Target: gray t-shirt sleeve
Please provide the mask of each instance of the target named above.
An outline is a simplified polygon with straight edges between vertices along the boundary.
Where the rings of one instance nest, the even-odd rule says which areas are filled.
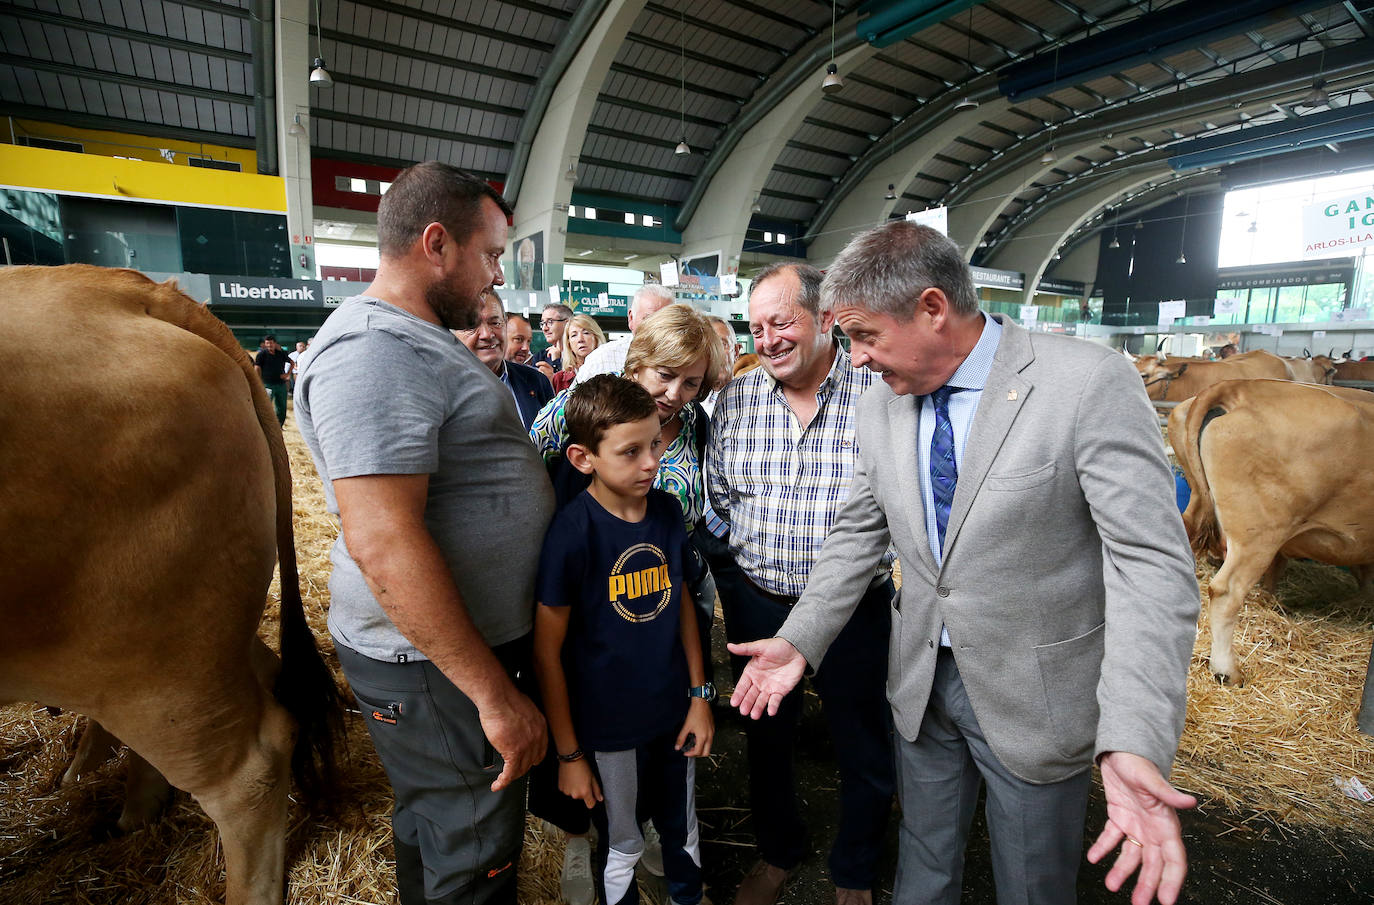
[[[447,408],[443,388],[420,352],[400,337],[379,329],[342,336],[313,360],[310,369],[309,403],[313,425],[329,480],[376,474],[432,474],[439,466],[438,436]]]

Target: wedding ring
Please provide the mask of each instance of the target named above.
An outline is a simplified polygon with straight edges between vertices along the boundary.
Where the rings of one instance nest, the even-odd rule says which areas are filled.
[[[1143,847],[1143,843],[1132,837],[1126,835],[1126,841],[1139,847]]]

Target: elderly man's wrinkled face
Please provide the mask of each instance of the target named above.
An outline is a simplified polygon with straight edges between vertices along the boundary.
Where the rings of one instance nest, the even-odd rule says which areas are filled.
[[[485,365],[495,373],[499,373],[504,358],[505,344],[505,324],[503,307],[498,297],[488,293],[481,308],[476,326],[469,330],[454,330],[455,334],[464,345]]]

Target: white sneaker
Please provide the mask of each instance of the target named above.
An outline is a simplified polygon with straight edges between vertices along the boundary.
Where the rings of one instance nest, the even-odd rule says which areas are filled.
[[[644,848],[640,859],[640,863],[648,873],[658,877],[664,876],[664,864],[661,837],[651,821],[643,824],[642,829]]]
[[[564,852],[560,889],[563,900],[569,905],[594,905],[596,898],[591,868],[591,854],[589,840],[585,837],[569,837]]]

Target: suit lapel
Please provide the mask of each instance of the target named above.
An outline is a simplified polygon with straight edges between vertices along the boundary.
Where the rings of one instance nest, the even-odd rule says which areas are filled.
[[[926,526],[924,500],[919,477],[919,458],[917,454],[919,409],[921,397],[898,395],[889,400],[889,428],[891,432],[889,447],[898,463],[894,471],[901,498],[905,501],[906,513],[913,535],[916,539],[921,561],[930,576],[934,577],[938,571],[930,551]]]
[[[1027,331],[1007,319],[999,317],[1003,330],[988,379],[981,397],[965,446],[946,534],[946,560],[964,520],[996,456],[1032,389],[1032,384],[1019,373],[1034,359]]]

